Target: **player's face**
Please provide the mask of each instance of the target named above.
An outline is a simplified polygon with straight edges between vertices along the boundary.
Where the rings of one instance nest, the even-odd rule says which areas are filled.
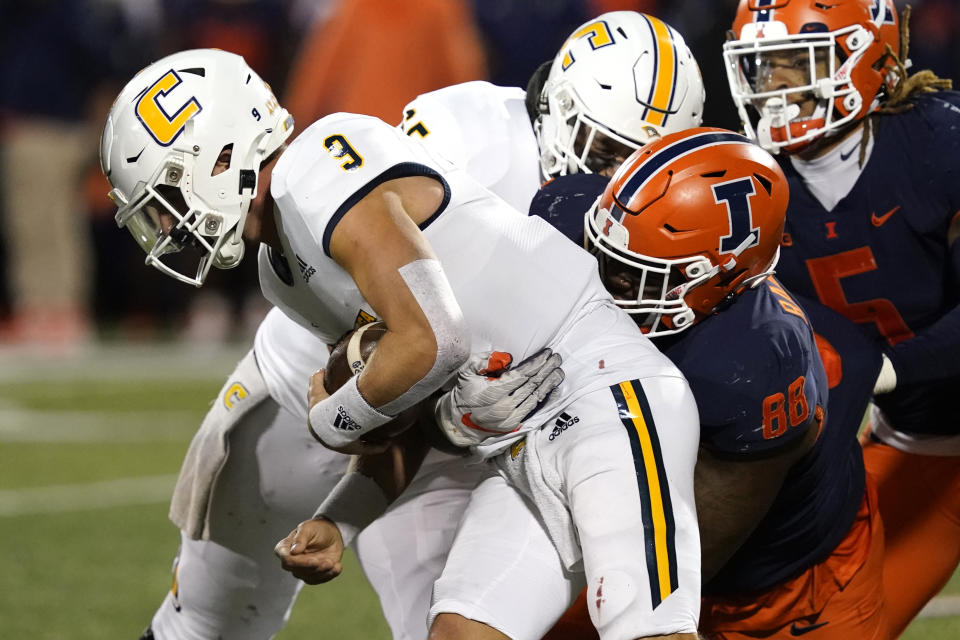
[[[585,162],[591,172],[606,177],[611,177],[623,162],[633,153],[634,149],[598,131],[595,135]],[[581,126],[578,130],[575,147],[578,151],[584,148],[589,131],[588,127]]]
[[[827,51],[819,47],[814,54],[814,69],[811,71],[810,54],[808,49],[787,50],[759,54],[755,69],[753,85],[755,91],[762,92],[794,88],[815,84],[816,80],[827,76],[829,72],[828,65]],[[788,94],[788,101],[800,107],[799,118],[812,116],[816,105],[816,99],[812,92]]]
[[[220,153],[212,171],[211,175],[214,176],[226,171],[230,166],[232,155],[232,147],[225,147]]]

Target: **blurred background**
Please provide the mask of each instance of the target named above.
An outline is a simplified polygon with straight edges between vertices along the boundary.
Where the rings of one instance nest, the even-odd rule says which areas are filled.
[[[281,102],[294,114],[299,129],[329,112],[363,112],[397,123],[402,105],[420,93],[465,80],[486,79],[498,84],[524,87],[533,69],[553,55],[574,27],[605,10],[632,9],[655,14],[683,32],[699,62],[708,91],[704,124],[737,129],[738,123],[728,92],[719,52],[737,2],[730,0],[343,0],[0,0],[0,150],[0,346],[26,347],[59,355],[99,340],[150,340],[176,338],[202,344],[248,340],[266,309],[257,289],[254,260],[243,261],[239,273],[214,272],[203,290],[193,290],[142,266],[143,252],[116,227],[97,159],[99,133],[114,96],[125,81],[150,61],[182,48],[215,47],[239,53],[270,83]],[[955,0],[915,0],[910,56],[916,68],[930,68],[943,77],[960,77],[960,3]]]
[[[115,94],[137,70],[165,54],[184,48],[215,47],[242,54],[296,118],[299,130],[325,114],[340,111],[367,113],[396,124],[403,105],[420,93],[475,78],[524,88],[534,68],[553,55],[573,28],[606,10],[629,9],[656,14],[683,33],[699,62],[707,89],[704,124],[737,129],[720,54],[737,3],[733,0],[19,0],[0,0],[0,542],[5,562],[0,584],[0,636],[37,640],[137,638],[169,587],[169,569],[178,545],[178,532],[166,518],[168,498],[187,443],[228,372],[247,348],[267,308],[259,292],[255,260],[245,260],[235,272],[213,272],[202,290],[193,289],[144,266],[144,253],[116,224],[97,156],[99,134]],[[375,598],[354,563],[332,589],[306,589],[282,638],[307,637],[322,628],[326,638],[388,638]],[[914,0],[910,57],[915,69],[930,68],[942,77],[960,79],[960,0]],[[960,580],[957,576],[905,638],[935,640],[960,637]]]

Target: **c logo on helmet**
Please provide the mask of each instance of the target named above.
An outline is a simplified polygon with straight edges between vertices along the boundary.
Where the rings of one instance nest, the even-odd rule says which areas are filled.
[[[598,21],[589,24],[580,29],[571,36],[567,44],[571,44],[576,40],[586,37],[593,50],[609,45],[614,44],[614,40],[607,24],[603,21]],[[575,61],[569,49],[565,53],[562,62],[562,69],[565,70]]]
[[[156,142],[162,146],[170,146],[183,131],[188,120],[201,111],[202,107],[195,97],[192,97],[172,114],[168,114],[159,101],[160,96],[166,96],[183,81],[174,70],[170,70],[141,94],[137,100],[135,111],[137,117]]]

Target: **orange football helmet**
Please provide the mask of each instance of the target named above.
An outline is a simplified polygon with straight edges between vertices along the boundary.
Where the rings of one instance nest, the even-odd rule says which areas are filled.
[[[637,322],[648,336],[669,335],[688,328],[742,291],[769,275],[778,258],[789,191],[785,176],[773,157],[741,135],[717,128],[696,128],[670,135],[638,150],[621,166],[584,220],[588,247],[598,254],[603,281],[625,311],[638,316]]]
[[[900,48],[899,19],[892,0],[740,0],[730,39],[724,45],[724,59],[731,92],[747,135],[770,152],[801,150],[822,136],[832,136],[876,109],[897,76],[895,59],[888,55],[887,44],[895,56]]]

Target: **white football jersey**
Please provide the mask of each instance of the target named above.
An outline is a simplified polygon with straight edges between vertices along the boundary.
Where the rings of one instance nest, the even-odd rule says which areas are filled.
[[[531,200],[540,186],[539,157],[538,146],[525,105],[526,91],[515,87],[500,87],[484,81],[473,81],[447,87],[419,96],[404,108],[404,119],[400,126],[408,136],[421,142],[468,173],[474,179],[495,193],[523,214],[527,213]]]
[[[476,180],[524,214],[540,184],[538,146],[524,105],[525,93],[521,88],[497,86],[481,80],[450,86],[419,96],[405,107],[401,127],[410,138],[424,144],[466,171]],[[257,330],[254,344],[258,362],[271,395],[286,409],[306,420],[306,390],[310,374],[325,366],[328,352],[326,343],[275,308],[270,312]]]
[[[420,226],[440,261],[470,329],[473,353],[495,349],[511,353],[518,362],[547,346],[562,355],[567,377],[549,403],[524,425],[532,429],[573,398],[626,378],[639,377],[673,369],[625,314],[616,307],[599,279],[595,259],[538,217],[517,216],[517,212],[453,164],[378,119],[350,114],[335,114],[319,120],[302,133],[280,158],[273,172],[271,190],[277,209],[283,255],[264,248],[260,254],[261,286],[268,299],[329,344],[377,313],[362,297],[349,275],[329,256],[329,243],[334,227],[356,202],[382,182],[405,176],[429,176],[444,185],[445,197],[437,212]],[[512,433],[503,442],[519,437]]]

